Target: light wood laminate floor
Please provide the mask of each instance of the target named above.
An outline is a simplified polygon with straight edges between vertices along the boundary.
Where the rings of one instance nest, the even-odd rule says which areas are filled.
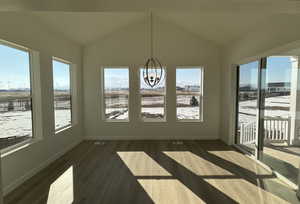
[[[283,203],[298,203],[294,191],[277,179],[275,175],[266,170],[249,158],[219,141],[185,141],[181,144],[175,144],[170,141],[107,141],[103,144],[94,145],[94,141],[86,141],[76,147],[5,197],[5,204],[68,204],[72,203],[89,204],[142,204],[155,203],[178,204],[213,203],[219,204],[232,203],[266,203],[270,204]]]

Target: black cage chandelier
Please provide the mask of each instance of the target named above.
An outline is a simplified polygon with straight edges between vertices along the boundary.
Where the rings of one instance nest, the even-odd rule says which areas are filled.
[[[164,71],[161,63],[157,58],[153,57],[153,21],[152,12],[150,12],[150,56],[147,60],[143,70],[143,74],[144,82],[149,86],[152,88],[153,88],[159,84],[162,80],[163,79]]]

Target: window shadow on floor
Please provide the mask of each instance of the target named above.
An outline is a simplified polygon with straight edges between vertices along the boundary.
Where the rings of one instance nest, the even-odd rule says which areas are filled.
[[[235,163],[229,159],[223,158],[215,153],[226,155],[230,152],[244,156],[219,141],[187,141],[180,145],[167,141],[106,141],[97,145],[91,141],[82,143],[26,182],[14,191],[5,197],[5,204],[32,203],[48,204],[53,203],[78,203],[82,204],[105,203],[144,203],[178,203],[180,199],[192,200],[196,203],[239,203],[238,199],[227,189],[231,189],[235,193],[243,195],[247,189],[237,189],[230,185],[230,181],[238,182],[245,181],[255,187],[255,193],[259,189],[264,189],[263,181],[277,177],[271,173],[264,173],[260,174]],[[210,171],[206,174],[196,173],[197,168],[193,170],[167,155],[166,152],[178,152],[179,157],[185,153],[193,156],[181,158],[188,164],[195,165],[193,160],[189,161],[191,158],[203,160],[203,165],[208,163],[208,171],[212,164],[229,173],[227,174],[215,174]]]

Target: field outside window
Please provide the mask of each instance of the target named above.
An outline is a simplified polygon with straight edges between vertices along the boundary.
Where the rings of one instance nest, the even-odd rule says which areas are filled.
[[[177,119],[182,121],[187,120],[192,120],[197,121],[201,120],[202,94],[203,87],[202,86],[203,82],[202,81],[202,68],[177,68],[176,71],[176,107]]]
[[[103,72],[104,88],[103,92],[104,94],[104,116],[105,120],[114,121],[128,121],[129,119],[129,68],[104,68]]]
[[[54,104],[55,126],[55,131],[57,131],[69,126],[72,124],[72,110],[71,91],[71,87],[70,78],[71,74],[70,65],[69,63],[66,63],[54,57],[53,62],[53,82],[54,100]]]
[[[153,88],[147,85],[144,80],[143,75],[143,69],[140,69],[140,84],[141,106],[141,117],[143,121],[164,121],[166,117],[165,111],[166,91],[166,72],[164,67],[163,71],[164,75],[160,82],[155,86]]]
[[[3,149],[29,139],[33,137],[33,128],[32,105],[31,82],[31,75],[30,52],[23,48],[19,49],[16,45],[2,44],[0,42],[0,112],[0,149]]]

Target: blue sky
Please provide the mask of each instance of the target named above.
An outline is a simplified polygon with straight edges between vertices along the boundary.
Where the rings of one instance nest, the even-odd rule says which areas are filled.
[[[0,45],[0,89],[11,89],[28,88],[30,87],[29,58],[29,54],[30,53],[13,48],[8,47],[4,45]],[[289,82],[291,77],[291,63],[289,57],[280,57],[269,57],[267,63],[267,82]],[[70,89],[70,80],[69,65],[57,61],[53,62],[54,85],[55,89]],[[129,81],[128,80],[128,70],[120,68],[120,69],[105,69],[106,76],[110,76],[105,81],[105,86],[113,88],[128,88]],[[176,86],[191,85],[199,85],[199,77],[201,74],[199,70],[195,69],[177,69],[176,80]],[[240,80],[240,84],[257,84],[257,70],[258,62],[252,62],[252,63],[241,65]],[[141,79],[141,87],[144,88],[146,87],[145,83]],[[163,82],[159,85],[164,85],[164,80]]]
[[[19,89],[30,88],[29,54],[28,52],[13,48],[4,45],[0,45],[0,89]],[[70,83],[69,65],[67,64],[56,61],[53,61],[54,86],[57,89],[70,89],[69,81]]]
[[[70,65],[65,63],[60,62],[55,60],[53,60],[53,81],[54,89],[57,90],[69,90],[70,88]]]
[[[192,69],[186,68],[184,69],[177,69],[176,72],[176,86],[180,86],[182,87],[186,85],[193,85],[200,86],[201,84],[201,70],[199,69]]]
[[[290,82],[291,78],[291,61],[290,57],[286,56],[276,56],[272,57],[268,57],[267,60],[267,68],[266,79],[267,83],[274,82]],[[249,84],[256,85],[253,87],[256,87],[257,83],[258,67],[258,61],[257,61],[241,65],[240,68],[240,83],[241,85],[245,84]]]
[[[104,68],[105,84],[105,88],[128,88],[129,81],[128,80],[129,72],[128,74],[128,69],[116,68],[111,69],[107,68],[105,70]],[[176,77],[177,79],[177,86],[192,85],[200,85],[200,81],[201,73],[199,69],[179,69],[178,68]],[[143,73],[141,69],[140,71],[140,87],[143,88],[149,88],[145,83],[143,79]],[[158,87],[163,87],[165,84],[165,78],[163,78],[163,80],[159,83]]]
[[[30,88],[30,82],[29,61],[29,56],[28,52],[23,51],[5,46],[4,45],[0,45],[0,89],[11,89],[26,88]]]
[[[119,68],[109,69],[105,68],[104,71],[104,76],[105,80],[104,81],[105,85],[105,89],[116,88],[129,88],[129,74],[128,69],[123,68]]]

